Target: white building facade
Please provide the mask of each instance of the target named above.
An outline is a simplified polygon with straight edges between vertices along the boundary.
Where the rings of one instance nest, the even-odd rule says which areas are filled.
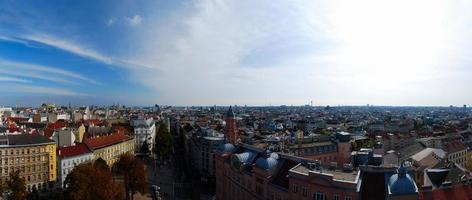
[[[57,173],[58,177],[57,181],[57,186],[60,188],[66,187],[64,183],[68,174],[74,169],[74,167],[79,165],[83,163],[91,162],[93,158],[93,153],[87,148],[85,144],[78,144],[74,146],[65,147],[57,149],[57,168],[58,172]]]
[[[154,120],[150,118],[146,120],[142,119],[133,120],[134,133],[135,143],[135,150],[136,152],[140,152],[143,145],[146,142],[150,152],[152,152],[153,146],[154,148],[154,144],[156,133],[156,126]]]

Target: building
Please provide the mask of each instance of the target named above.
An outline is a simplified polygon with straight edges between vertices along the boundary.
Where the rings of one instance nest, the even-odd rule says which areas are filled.
[[[414,180],[411,176],[408,168],[401,162],[400,167],[396,168],[392,167],[374,166],[360,166],[360,174],[357,189],[359,199],[366,200],[417,200],[419,196],[419,191]]]
[[[54,131],[52,137],[53,140],[56,141],[57,147],[71,146],[75,144],[76,138],[75,134],[74,134],[72,129],[68,128],[63,128]]]
[[[73,169],[74,167],[83,163],[90,162],[93,158],[93,154],[84,143],[78,143],[73,146],[62,147],[57,149],[57,163],[58,179],[57,186],[61,188],[64,187],[64,183],[67,176]]]
[[[201,128],[190,133],[191,135],[189,139],[190,158],[191,164],[194,168],[199,171],[203,181],[214,184],[215,172],[215,155],[219,145],[224,143],[224,135],[209,128]]]
[[[225,135],[229,140],[232,144],[236,144],[238,141],[238,136],[237,123],[234,112],[233,111],[231,106],[230,106],[226,114],[226,120],[225,118],[226,124],[225,131]]]
[[[452,142],[444,145],[443,149],[447,152],[447,160],[451,161],[458,164],[463,167],[466,167],[467,163],[467,146],[461,142],[457,141],[458,142]]]
[[[336,138],[334,139],[327,136],[318,135],[313,137],[303,137],[297,138],[297,142],[295,142],[289,146],[289,152],[297,156],[313,160],[318,160],[322,162],[322,164],[327,165],[332,163],[341,166],[345,164],[351,163],[351,134],[344,132],[340,132],[336,134]]]
[[[91,138],[84,138],[84,143],[92,150],[93,154],[93,160],[100,158],[106,161],[107,165],[111,167],[119,160],[119,156],[126,153],[134,154],[134,149],[135,145],[134,138],[128,136],[121,133],[116,133],[104,136],[99,136]]]
[[[10,174],[16,171],[20,171],[20,176],[25,179],[27,190],[31,191],[34,187],[39,190],[43,190],[52,187],[52,183],[56,180],[56,143],[44,136],[37,134],[18,134],[14,135],[0,135],[0,154],[1,158],[0,173],[0,181],[4,182],[8,179]]]
[[[144,143],[145,144],[146,143],[148,148],[151,153],[153,148],[156,134],[156,126],[153,119],[151,118],[150,118],[146,120],[143,119],[133,120],[134,133],[135,145],[135,149],[136,151],[140,151]]]
[[[231,143],[221,144],[218,150],[216,165],[216,193],[217,199],[275,199],[279,200],[286,199],[314,199],[318,200],[333,199],[338,199],[357,200],[357,190],[358,172],[350,170],[341,170],[334,168],[323,168],[320,162],[314,162],[297,157],[274,153],[268,150],[263,150],[242,144],[235,146]]]

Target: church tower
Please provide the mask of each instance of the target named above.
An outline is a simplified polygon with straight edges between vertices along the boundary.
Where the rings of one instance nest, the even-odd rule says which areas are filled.
[[[226,119],[226,124],[225,137],[229,139],[230,143],[235,144],[236,144],[238,140],[237,125],[235,115],[233,111],[231,106],[230,105],[228,112],[227,110]]]

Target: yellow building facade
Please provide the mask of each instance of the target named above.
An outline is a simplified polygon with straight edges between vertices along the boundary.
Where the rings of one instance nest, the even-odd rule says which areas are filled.
[[[93,159],[95,160],[101,158],[106,161],[107,165],[111,167],[119,160],[120,155],[127,153],[134,154],[134,138],[128,136],[123,134],[113,134],[110,135],[93,138],[84,139],[84,143],[92,150],[93,154]]]
[[[39,190],[48,189],[56,179],[56,145],[54,141],[47,138],[47,137],[35,134],[19,134],[17,135],[4,135],[0,136],[0,181],[4,182],[8,180],[11,173],[18,171],[20,172],[20,177],[24,178],[26,184],[26,188],[31,191],[34,186]]]

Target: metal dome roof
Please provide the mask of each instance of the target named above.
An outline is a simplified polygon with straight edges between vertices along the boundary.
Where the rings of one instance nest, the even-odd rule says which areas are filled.
[[[236,154],[236,156],[238,159],[240,163],[247,163],[251,162],[251,161],[255,155],[253,152],[247,151],[246,152],[238,154]]]
[[[229,118],[234,118],[235,116],[235,115],[231,106],[230,106],[226,114],[226,117]]]
[[[276,153],[271,153],[270,151],[266,151],[266,155],[263,156],[257,159],[255,164],[256,166],[257,167],[264,170],[270,170],[277,166],[279,157],[280,156]]]
[[[222,153],[231,153],[235,150],[235,146],[233,144],[229,143],[223,143],[218,146],[218,151]]]
[[[270,170],[277,166],[278,162],[277,159],[276,159],[272,157],[264,158],[266,157],[262,157],[258,159],[257,160],[255,164],[256,166],[257,167],[264,170]]]
[[[402,163],[398,170],[398,173],[391,176],[389,180],[389,189],[391,194],[393,195],[412,194],[417,193],[417,188],[414,182],[410,176],[410,175],[406,173],[406,170]]]

